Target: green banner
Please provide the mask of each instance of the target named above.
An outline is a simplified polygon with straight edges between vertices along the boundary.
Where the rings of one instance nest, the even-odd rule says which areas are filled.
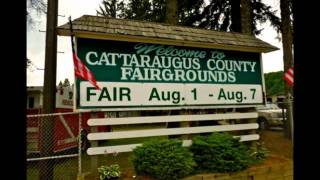
[[[210,105],[223,104],[254,104],[262,102],[262,82],[260,58],[260,54],[258,53],[187,47],[167,45],[103,40],[77,38],[77,50],[78,56],[91,71],[99,84],[108,86],[109,88],[113,85],[115,89],[102,90],[101,92],[92,92],[96,90],[90,90],[90,84],[80,86],[82,81],[78,79],[76,83],[78,108],[104,108],[127,107],[174,106]],[[195,98],[195,94],[203,93],[206,91],[203,87],[215,89],[217,96],[211,96],[210,91],[203,99]],[[236,89],[242,89],[241,94],[248,94],[241,101],[236,99]],[[176,87],[181,95],[179,102],[173,100],[173,92]],[[148,91],[146,97],[143,97],[135,92],[135,88],[143,93],[143,89]],[[253,91],[249,89],[255,89],[258,93],[259,97],[251,98]],[[161,96],[162,90],[164,95],[172,98],[166,102]],[[189,95],[185,94],[186,89],[192,91],[193,87],[198,87]],[[208,101],[206,97],[217,97]],[[227,90],[235,93],[230,92],[230,97],[228,98]],[[223,93],[218,87],[224,87]],[[109,95],[109,98],[101,98]],[[130,99],[128,94],[130,91]],[[146,98],[143,100],[138,98]],[[156,88],[157,92],[153,89]]]

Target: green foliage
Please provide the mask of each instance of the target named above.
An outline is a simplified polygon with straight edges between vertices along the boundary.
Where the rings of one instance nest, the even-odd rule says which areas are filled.
[[[100,5],[99,8],[99,10],[96,10],[98,16],[112,17],[115,18],[121,18],[123,17],[124,7],[124,2],[120,0],[103,0],[102,3],[103,6]]]
[[[264,143],[259,143],[258,141],[257,146],[258,147],[254,150],[250,150],[253,152],[250,155],[253,161],[253,163],[258,163],[266,159],[268,155],[269,151],[267,149],[264,145]]]
[[[203,0],[178,0],[178,10],[177,15],[179,19],[179,24],[183,25],[223,31],[236,31],[232,28],[232,24],[239,23],[241,20],[239,15],[233,16],[237,18],[232,18],[232,9],[235,5],[240,7],[239,0],[235,4],[234,1],[214,1],[214,0],[207,2]],[[111,17],[115,17],[156,22],[164,22],[166,14],[166,0],[130,0],[126,1],[122,0],[114,0],[108,1],[104,0],[102,3],[103,7],[99,7],[98,15]],[[271,9],[272,7],[258,0],[251,0],[253,12],[252,15],[253,30],[254,34],[260,34],[263,29],[258,29],[258,23],[264,23],[269,20],[274,28],[279,32],[280,26],[280,18],[276,15],[276,11]]]
[[[128,19],[142,20],[146,21],[159,22],[164,22],[165,18],[165,0],[152,0],[154,1],[146,0],[130,0],[127,5],[125,10],[124,17]]]
[[[116,178],[120,177],[121,174],[120,167],[118,164],[113,164],[109,166],[100,166],[98,169],[100,180],[104,180]]]
[[[138,147],[133,150],[133,156],[132,161],[136,172],[140,175],[148,175],[154,178],[159,179],[178,179],[188,175],[193,171],[195,164],[193,159],[192,154],[188,149],[182,146],[182,142],[177,140],[170,140],[166,139],[164,140],[155,140],[149,141]]]
[[[277,72],[266,73],[265,75],[265,78],[266,92],[268,96],[277,95],[283,95],[284,93],[284,84],[283,75],[284,75],[283,71],[279,71]]]
[[[197,136],[193,138],[193,142],[190,148],[191,151],[194,155],[194,159],[198,166],[198,171],[217,172],[233,172],[242,170],[248,167],[252,161],[250,157],[249,151],[247,147],[238,140],[240,139],[233,138],[233,136],[229,134],[225,133],[214,133],[209,136]]]

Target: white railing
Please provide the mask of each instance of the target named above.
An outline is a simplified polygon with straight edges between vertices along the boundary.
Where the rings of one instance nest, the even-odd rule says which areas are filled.
[[[158,136],[177,135],[194,134],[202,133],[221,132],[233,131],[248,130],[253,130],[258,129],[258,123],[247,123],[245,124],[215,125],[208,126],[192,127],[168,128],[162,128],[142,130],[119,131],[115,132],[95,132],[89,133],[87,137],[89,141],[108,140],[114,139],[133,138],[149,137]],[[259,116],[256,112],[250,113],[238,113],[216,114],[183,115],[159,116],[132,117],[118,118],[99,118],[101,119],[93,118],[88,120],[88,125],[92,127],[95,126],[130,125],[134,124],[157,123],[180,122],[199,121],[210,121],[214,120],[217,121],[237,119],[255,119]],[[128,152],[132,151],[136,147],[142,144],[127,144],[125,145],[108,146],[100,147],[92,147],[87,150],[88,155],[94,155],[111,153]],[[260,139],[258,134],[250,134],[248,135],[234,136],[236,137],[240,137],[240,141],[251,141]],[[190,146],[193,142],[190,140],[183,140],[183,146]]]

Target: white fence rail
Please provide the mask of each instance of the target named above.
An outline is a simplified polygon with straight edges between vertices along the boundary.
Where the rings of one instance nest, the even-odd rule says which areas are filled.
[[[253,130],[259,127],[257,123],[248,123],[244,124],[217,125],[211,126],[191,127],[169,128],[163,128],[143,130],[135,130],[115,132],[107,132],[89,133],[87,137],[89,141],[107,140],[129,138],[136,138],[158,136],[178,135],[191,134],[205,133],[216,132],[237,131],[244,130]],[[205,121],[214,120],[218,121],[222,120],[241,119],[253,119],[258,117],[258,115],[255,111],[254,113],[238,113],[216,114],[185,115],[163,116],[130,117],[122,118],[106,118],[96,119],[98,118],[89,119],[88,124],[90,126],[120,125],[140,124],[151,123],[185,122],[194,121]],[[128,144],[126,145],[107,146],[101,147],[92,147],[87,150],[88,155],[94,155],[111,153],[126,152],[132,151],[133,149],[142,144]],[[249,135],[243,135],[239,136],[241,141],[251,141],[260,139],[258,134],[251,134]],[[191,140],[183,140],[183,146],[190,146],[192,142]]]

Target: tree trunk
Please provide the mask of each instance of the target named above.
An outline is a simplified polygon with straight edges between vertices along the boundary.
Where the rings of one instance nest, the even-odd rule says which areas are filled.
[[[252,4],[250,0],[240,0],[240,4],[241,4],[240,8],[241,16],[241,32],[245,34],[252,35],[253,35],[253,23],[252,8]]]
[[[166,15],[165,22],[169,24],[176,25],[178,24],[178,1],[176,0],[166,0]]]
[[[232,0],[231,3],[231,31],[236,32],[241,32],[241,21],[240,4],[240,0]]]
[[[293,42],[291,25],[290,14],[289,4],[289,0],[280,0],[281,18],[281,28],[282,38],[283,54],[284,68],[284,72],[286,72],[293,64],[292,44]],[[287,119],[285,122],[285,136],[291,139],[292,126],[291,122],[292,124],[291,108],[287,108]],[[292,90],[285,81],[285,93],[287,97],[287,103],[289,103],[289,99],[291,95]]]

